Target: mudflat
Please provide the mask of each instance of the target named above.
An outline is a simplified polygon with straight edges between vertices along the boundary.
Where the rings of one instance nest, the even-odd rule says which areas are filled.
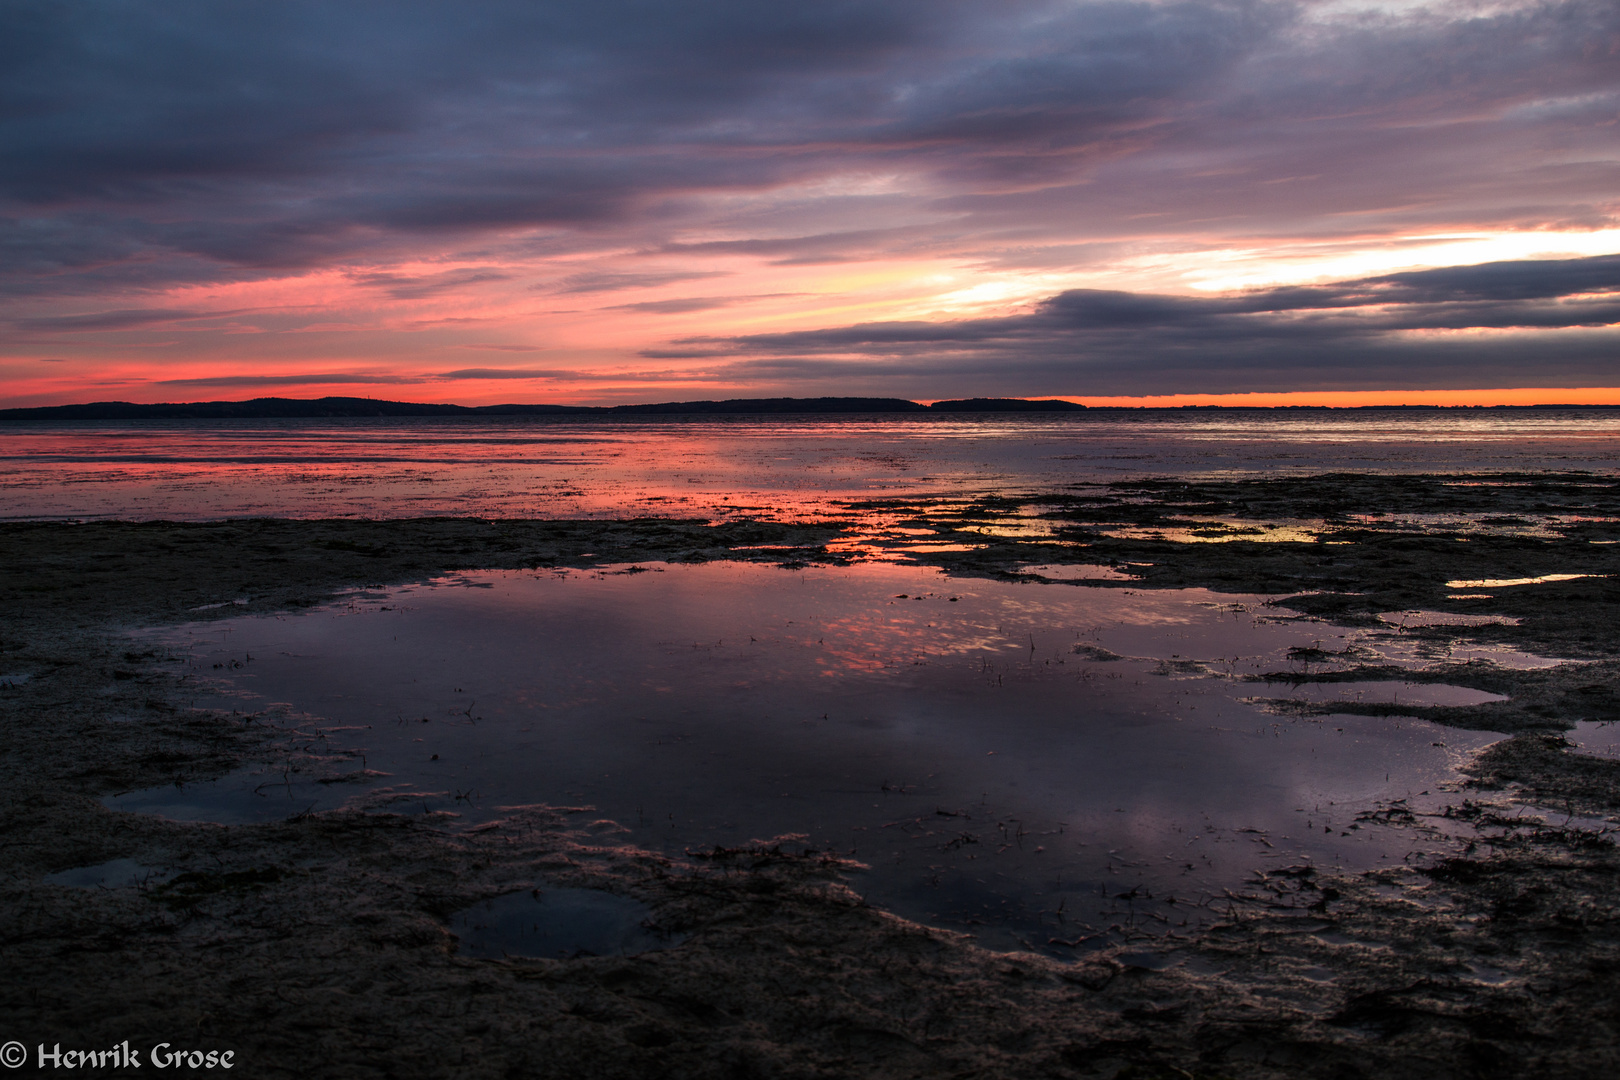
[[[6,767],[0,994],[10,1040],[93,1051],[120,1043],[230,1051],[251,1076],[1043,1076],[1446,1077],[1613,1074],[1617,1053],[1620,762],[1574,751],[1565,735],[1579,723],[1618,721],[1620,483],[1601,474],[1522,474],[1127,482],[994,497],[855,502],[817,523],[475,520],[14,523],[0,527],[0,699]],[[963,935],[903,920],[860,900],[839,857],[789,844],[722,849],[679,858],[629,847],[620,826],[583,807],[529,806],[466,830],[450,812],[404,814],[367,803],[255,825],[180,822],[108,809],[102,798],[125,790],[217,777],[250,761],[318,762],[321,751],[294,723],[191,708],[177,658],[130,647],[125,628],[320,604],[348,587],[405,582],[455,570],[740,559],[798,566],[879,556],[904,558],[962,575],[1017,576],[1030,566],[1105,565],[1116,571],[1075,588],[1209,588],[1274,595],[1278,612],[1359,627],[1413,610],[1453,615],[1407,629],[1432,659],[1397,676],[1503,694],[1485,705],[1290,704],[1291,710],[1407,714],[1504,737],[1475,756],[1450,813],[1479,830],[1473,850],[1353,876],[1299,866],[1263,871],[1195,933],[1148,933],[1064,960],[986,950]],[[642,901],[672,946],[631,955],[499,960],[457,953],[453,913],[539,883],[550,889],[597,889]],[[1357,656],[1321,650],[1271,678],[1321,684],[1395,676]],[[1560,660],[1527,670],[1446,659],[1452,646],[1485,641]],[[1422,833],[1424,820],[1395,804],[1370,814],[1363,827]],[[118,876],[90,889],[94,868],[112,866]]]

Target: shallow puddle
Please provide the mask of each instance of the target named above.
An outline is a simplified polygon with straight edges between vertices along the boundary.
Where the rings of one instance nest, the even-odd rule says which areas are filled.
[[[265,711],[309,757],[247,771],[214,783],[127,793],[109,804],[178,817],[235,820],[281,817],[354,801],[411,812],[452,810],[471,825],[512,804],[588,805],[629,828],[626,843],[673,852],[789,836],[865,863],[852,883],[868,900],[911,917],[970,930],[995,945],[1072,952],[1128,926],[1158,932],[1207,917],[1254,869],[1300,862],[1360,869],[1400,861],[1416,841],[1410,830],[1357,822],[1358,813],[1394,799],[1434,810],[1462,755],[1493,739],[1402,717],[1277,718],[1255,708],[1248,676],[1287,669],[1293,647],[1376,648],[1375,636],[1278,616],[1264,597],[953,578],[925,568],[880,563],[798,570],[716,563],[569,571],[475,573],[366,594],[301,615],[245,616],[143,635],[190,656],[200,706]],[[1399,684],[1402,698],[1461,689]]]
[[[44,876],[45,883],[86,889],[136,887],[160,883],[172,875],[167,872],[124,857],[95,865],[68,869]]]
[[[449,926],[459,939],[460,954],[488,958],[501,957],[562,958],[631,955],[677,945],[682,937],[658,932],[647,925],[652,910],[640,901],[600,890],[571,888],[524,890],[488,900],[452,915]]]
[[[1567,738],[1580,752],[1615,757],[1620,757],[1620,724],[1613,721],[1599,721],[1583,720],[1576,723],[1574,729],[1568,733]]]
[[[1225,543],[1238,541],[1268,543],[1315,543],[1322,530],[1320,525],[1305,525],[1294,523],[1260,522],[1246,519],[1205,521],[1181,526],[1125,526],[1102,530],[1102,535],[1118,539],[1139,540],[1157,540],[1179,543]]]
[[[1020,567],[1018,573],[1049,581],[1127,581],[1136,580],[1137,575],[1118,567],[1087,564],[1039,564]]]

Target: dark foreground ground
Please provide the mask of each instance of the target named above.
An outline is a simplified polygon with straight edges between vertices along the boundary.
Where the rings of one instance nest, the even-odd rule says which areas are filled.
[[[0,538],[0,1041],[34,1047],[97,1050],[121,1043],[235,1051],[235,1075],[396,1077],[1608,1077],[1620,1066],[1620,857],[1603,822],[1620,816],[1620,763],[1571,753],[1560,733],[1579,720],[1620,720],[1620,584],[1620,481],[1587,475],[1450,478],[1323,477],[1277,481],[1156,482],[984,500],[850,506],[848,521],[821,525],[476,521],[4,524]],[[409,815],[357,809],[246,827],[174,822],[106,810],[101,795],[218,775],[252,760],[330,767],[287,726],[184,708],[180,664],[127,649],[118,628],[207,617],[193,609],[251,595],[253,611],[308,607],[349,586],[400,582],[451,570],[746,557],[795,564],[860,557],[846,541],[890,546],[894,528],[926,528],[976,550],[916,555],[962,574],[999,575],[1047,562],[1127,563],[1148,587],[1200,586],[1288,597],[1279,611],[1355,624],[1411,608],[1513,617],[1488,626],[1421,629],[1436,660],[1416,677],[1509,694],[1502,704],[1399,711],[1506,736],[1479,755],[1454,811],[1482,829],[1467,855],[1341,880],[1301,868],[1260,878],[1193,940],[1138,942],[1072,964],[996,952],[866,906],[842,884],[837,861],[773,848],[679,862],[622,846],[617,827],[575,807],[531,807],[469,832],[447,814]],[[642,898],[684,944],[639,956],[560,961],[459,958],[447,913],[536,881],[609,889]],[[1446,646],[1462,639],[1498,641],[1570,661],[1533,673],[1446,662]],[[93,891],[45,883],[47,873],[124,858],[161,871],[162,883]],[[1355,655],[1301,656],[1292,679],[1375,678]],[[1449,582],[1562,574],[1600,575],[1564,582],[1468,590],[1490,598],[1460,600]],[[1143,953],[1171,945],[1199,961],[1156,971]],[[1424,823],[1392,807],[1367,827],[1421,829]]]

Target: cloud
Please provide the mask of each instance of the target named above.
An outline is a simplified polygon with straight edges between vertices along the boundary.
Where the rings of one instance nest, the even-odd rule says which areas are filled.
[[[409,384],[422,382],[420,378],[410,376],[344,373],[320,373],[316,374],[274,376],[264,375],[240,375],[180,378],[153,380],[156,385],[208,387],[226,387],[270,385],[367,384]]]
[[[361,285],[382,288],[394,299],[422,299],[487,283],[511,280],[512,274],[494,268],[465,267],[426,275],[403,275],[386,272],[372,272],[352,274],[351,279]]]
[[[1611,293],[1620,288],[1620,255],[1564,260],[1520,260],[1392,274],[1366,280],[1377,286],[1384,286],[1400,297],[1399,302],[1435,302],[1445,300],[1530,300],[1590,293]]]
[[[638,351],[637,355],[649,359],[695,359],[732,356],[735,351],[725,348],[712,348],[710,349],[651,349]]]
[[[1068,334],[1195,334],[1205,340],[1210,333],[1235,337],[1307,337],[1362,336],[1399,330],[1606,326],[1620,321],[1620,255],[1574,260],[1527,260],[1392,274],[1327,285],[1270,288],[1223,296],[1176,296],[1087,289],[1068,290],[1039,304],[1031,314],[946,322],[870,323],[832,329],[751,335],[732,339],[739,347],[776,350],[841,350],[857,346],[884,348],[951,343],[974,344],[1047,338]]]
[[[661,250],[666,253],[693,255],[723,255],[738,254],[767,256],[774,265],[809,265],[841,263],[879,255],[896,245],[912,247],[917,239],[917,229],[867,229],[800,236],[665,244]]]
[[[608,310],[622,310],[656,314],[685,314],[728,307],[751,298],[745,297],[692,297],[612,305]]]
[[[642,312],[652,314],[683,314],[717,309],[757,300],[778,298],[796,294],[780,293],[768,293],[734,296],[693,297],[631,303],[611,306],[608,310],[622,310]]]
[[[1512,231],[1525,236],[1620,227],[1620,7],[1609,0],[1408,3],[1380,8],[1299,0],[881,0],[541,3],[209,0],[24,0],[0,6],[0,319],[38,335],[136,331],[229,314],[191,307],[257,281],[328,275],[368,298],[321,323],[380,336],[401,330],[370,301],[432,302],[489,320],[479,337],[553,340],[611,316],[626,351],[675,360],[727,359],[736,378],[852,377],[850,362],[876,377],[988,379],[998,364],[1040,394],[1186,374],[1190,385],[1365,370],[1367,380],[1467,370],[1460,332],[1493,373],[1569,371],[1612,382],[1597,342],[1614,319],[1608,266],[1590,261],[1456,268],[1203,298],[1107,288],[1120,266],[1160,263],[1168,281],[1182,252],[1243,252],[1261,264],[1270,246],[1387,249],[1405,239]],[[748,272],[765,263],[773,280],[747,288],[822,288],[845,308],[862,283],[924,276],[1086,270],[1097,287],[1060,293],[1022,315],[941,323],[888,322],[659,344],[655,317],[733,307],[741,296],[626,299],[606,310],[509,314],[489,297],[525,287],[552,294],[627,293]],[[873,273],[814,270],[866,262]]]
[[[557,291],[567,293],[585,293],[657,287],[662,285],[719,276],[726,276],[725,272],[713,271],[689,271],[622,272],[604,271],[590,271],[577,273],[564,278],[558,284]]]
[[[240,313],[236,311],[210,311],[171,309],[126,309],[64,316],[30,317],[15,319],[13,324],[24,330],[56,332],[102,332],[141,328],[180,321],[225,317]]]
[[[1,9],[0,243],[12,248],[0,286],[61,293],[267,273],[402,255],[429,236],[549,228],[585,247],[655,237],[649,249],[691,255],[779,251],[785,260],[836,262],[885,243],[869,226],[796,231],[779,219],[768,236],[689,239],[716,230],[704,199],[877,171],[897,177],[895,209],[949,217],[942,241],[981,246],[1009,230],[1045,229],[1055,243],[1133,228],[1178,233],[1194,222],[1293,224],[1351,212],[1394,222],[1609,220],[1619,173],[1612,125],[1620,10],[1606,0],[1415,8],[1404,15],[1334,17],[1284,0],[1017,0],[836,0],[809,6],[726,0],[696,6],[610,0],[584,8],[475,0],[452,11],[428,0],[336,5],[296,0],[31,3]],[[841,195],[809,200],[806,223],[862,201]],[[584,278],[564,291],[615,287]]]
[[[467,368],[438,373],[435,378],[453,380],[549,379],[554,380],[576,379],[580,377],[580,372],[560,369]]]
[[[622,380],[644,383],[656,383],[708,381],[713,377],[708,373],[668,369],[652,371],[617,371],[606,373],[577,369],[529,369],[471,368],[439,373],[432,378],[448,380],[527,380],[542,379],[550,381],[595,382]]]
[[[1174,373],[1178,391],[1254,389],[1257,378],[1273,389],[1278,378],[1293,378],[1297,389],[1388,382],[1402,386],[1429,376],[1564,381],[1564,385],[1606,385],[1613,380],[1620,331],[1620,255],[1576,260],[1525,260],[1384,275],[1326,285],[1264,289],[1222,296],[1178,296],[1075,289],[1050,297],[1027,314],[944,322],[887,322],[723,339],[690,338],[676,344],[723,346],[755,357],[725,369],[738,377],[823,379],[854,372],[864,376],[1012,372],[1065,382],[1057,392],[1082,392],[1086,380],[1104,380],[1109,392],[1149,393]],[[1433,331],[1495,331],[1536,330],[1543,335],[1447,336]]]

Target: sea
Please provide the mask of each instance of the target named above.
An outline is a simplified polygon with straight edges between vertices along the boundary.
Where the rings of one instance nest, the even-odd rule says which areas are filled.
[[[1053,414],[903,414],[362,419],[0,424],[0,516],[7,518],[195,520],[245,516],[383,518],[443,515],[525,518],[701,517],[739,514],[770,519],[813,519],[847,499],[1051,490],[1069,484],[1160,476],[1240,476],[1359,472],[1503,472],[1616,468],[1620,463],[1620,409],[1252,409],[1098,410]]]

